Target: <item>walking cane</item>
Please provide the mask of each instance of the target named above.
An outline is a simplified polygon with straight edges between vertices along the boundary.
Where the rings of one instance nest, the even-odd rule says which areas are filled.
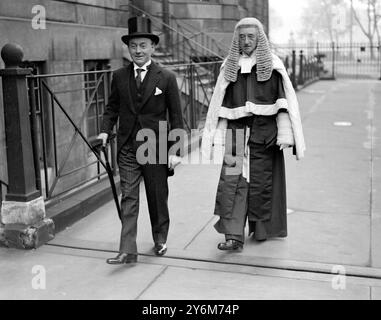
[[[112,189],[113,194],[118,213],[120,220],[121,218],[121,212],[120,208],[117,194],[115,184],[111,167],[109,164],[105,146],[102,150],[105,157],[106,165],[101,158],[99,150],[95,149],[103,145],[102,140],[96,138],[89,140],[85,136],[80,129],[67,112],[62,106],[54,95],[55,102],[56,101],[58,106],[75,129],[75,133],[81,137],[85,143],[94,154],[100,163],[105,169],[108,175]],[[114,139],[115,134],[109,139],[109,140]],[[48,87],[48,91],[50,91]]]
[[[103,145],[103,141],[100,139],[95,138],[90,140],[90,143],[95,152],[99,155],[98,160],[100,160],[100,154],[99,149],[100,147],[104,155],[105,161],[105,166],[104,166],[108,175],[115,203],[117,208],[119,218],[121,221],[121,211],[120,207],[117,193],[114,179],[113,172],[108,159],[107,148],[107,147]],[[115,134],[109,138],[109,141],[113,139],[115,136]]]

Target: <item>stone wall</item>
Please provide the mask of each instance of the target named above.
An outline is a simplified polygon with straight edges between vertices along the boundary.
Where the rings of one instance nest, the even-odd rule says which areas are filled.
[[[16,43],[22,46],[24,50],[24,60],[45,62],[45,73],[55,73],[78,72],[83,71],[84,65],[84,60],[109,60],[112,70],[122,66],[125,53],[124,45],[120,39],[122,35],[127,33],[127,27],[128,13],[118,10],[104,9],[97,7],[83,5],[87,3],[93,5],[119,9],[120,5],[128,3],[128,0],[77,0],[78,4],[69,3],[62,1],[54,1],[42,0],[37,3],[45,7],[47,20],[46,29],[33,30],[31,21],[34,16],[31,9],[36,2],[28,0],[0,0],[0,49],[8,42]],[[61,113],[57,112],[56,124],[58,133],[57,144],[58,159],[61,160],[65,154],[67,145],[73,133],[68,122]],[[79,119],[84,109],[83,90],[76,93],[63,94],[60,98],[73,119]],[[0,87],[0,180],[7,182],[6,151],[2,90]],[[70,156],[67,169],[87,163],[90,157],[87,149],[82,145],[78,143]],[[60,78],[48,81],[57,90],[68,90],[83,87],[82,77]],[[71,177],[63,179],[57,186],[58,193],[69,185],[85,179],[88,173],[84,172]],[[1,196],[5,195],[5,187]],[[0,66],[4,67],[2,60]]]
[[[252,16],[258,18],[264,25],[265,30],[268,34],[269,18],[269,7],[268,0],[211,0],[206,2],[202,2],[194,0],[169,0],[170,14],[176,18],[179,23],[188,26],[192,29],[206,32],[219,43],[224,47],[230,45],[233,31],[236,24],[241,18]],[[151,4],[146,6],[145,10],[150,10],[150,13],[156,17],[161,18],[163,14],[162,9],[162,0],[153,0]]]
[[[78,0],[74,3],[65,1],[43,0],[36,1],[24,0],[0,0],[0,49],[8,42],[15,42],[22,46],[25,53],[24,60],[45,62],[45,73],[58,73],[83,71],[84,60],[109,60],[112,70],[124,65],[122,57],[126,55],[126,49],[119,38],[127,32],[127,24],[129,13],[119,9],[127,9],[126,4],[131,3],[148,11],[156,17],[162,17],[162,2],[157,0]],[[252,15],[262,20],[267,28],[268,24],[268,0],[211,0],[207,3],[193,0],[170,0],[170,12],[178,19],[186,22],[200,30],[206,31],[222,43],[229,45],[233,28],[237,21],[244,16]],[[2,90],[0,90],[0,179],[7,182],[6,153],[2,99]],[[31,23],[34,16],[32,9],[35,3],[46,7],[47,22],[45,30],[34,30]],[[83,110],[83,97],[66,95],[63,100],[70,110],[70,114],[75,118],[79,118]],[[74,151],[72,162],[86,162],[89,157],[88,152],[82,147]],[[64,147],[69,140],[70,134],[63,134],[58,140],[58,152],[63,155],[65,151]],[[57,119],[58,130],[68,132],[68,124],[63,120]],[[65,84],[68,88],[72,88],[82,82],[78,80],[70,83],[62,82],[61,86]],[[4,67],[1,60],[0,67]]]
[[[7,174],[7,169],[6,148],[5,138],[4,125],[4,117],[3,102],[1,94],[0,95],[1,99],[0,100],[0,180],[6,183],[7,183],[8,179]],[[1,206],[1,201],[3,198],[6,192],[5,188],[0,182],[0,208]],[[0,92],[2,92],[2,88],[1,79],[0,80]],[[0,63],[0,68],[3,68],[4,64]]]
[[[262,21],[267,31],[268,27],[268,0],[211,0],[206,2],[202,2],[194,0],[169,0],[170,8],[170,14],[176,18],[194,26],[196,29],[208,32],[230,32],[238,20],[244,17],[253,16]],[[153,0],[150,4],[145,6],[145,10],[149,11],[153,15],[157,17],[162,17],[162,0]]]

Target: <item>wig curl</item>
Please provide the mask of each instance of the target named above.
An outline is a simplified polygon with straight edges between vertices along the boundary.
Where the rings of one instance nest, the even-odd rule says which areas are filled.
[[[236,82],[239,68],[239,59],[241,54],[239,44],[239,29],[242,27],[255,27],[258,32],[258,38],[257,47],[255,51],[256,58],[257,64],[257,80],[261,82],[269,80],[271,76],[273,69],[273,63],[271,51],[269,42],[265,33],[263,27],[262,23],[256,18],[249,17],[242,19],[236,24],[233,37],[232,42],[226,62],[225,67],[225,79],[230,82]]]

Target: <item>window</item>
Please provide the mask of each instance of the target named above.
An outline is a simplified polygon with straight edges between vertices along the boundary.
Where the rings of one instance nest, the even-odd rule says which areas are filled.
[[[38,75],[45,74],[46,65],[44,61],[23,61],[21,65],[19,66],[22,68],[31,68],[32,70],[32,74],[34,75]],[[41,115],[42,99],[40,92],[40,87],[39,89],[40,84],[37,80],[33,83],[34,85],[34,92],[35,100],[36,112],[39,117],[40,113]]]
[[[90,72],[104,70],[109,70],[109,64],[108,60],[86,60],[84,63],[84,71],[86,72],[84,76],[85,96],[86,106],[90,103],[87,113],[86,118],[86,134],[89,139],[96,136],[100,133],[101,125],[107,97],[108,93],[108,85],[107,81],[108,77],[103,73],[87,73]]]

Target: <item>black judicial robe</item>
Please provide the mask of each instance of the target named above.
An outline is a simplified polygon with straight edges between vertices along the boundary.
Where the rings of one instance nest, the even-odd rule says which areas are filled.
[[[235,219],[234,216],[242,216],[242,212],[233,212],[247,208],[246,212],[249,223],[249,234],[254,233],[255,239],[262,240],[273,237],[287,237],[287,215],[285,169],[283,153],[276,144],[277,138],[277,130],[276,117],[278,112],[288,112],[283,107],[282,101],[285,97],[281,74],[274,70],[270,79],[264,82],[258,82],[256,78],[256,65],[250,74],[241,74],[239,69],[238,80],[227,87],[223,102],[223,112],[228,119],[228,127],[232,133],[232,139],[226,138],[224,162],[222,168],[216,196],[215,215],[220,216],[220,220],[215,226],[218,232],[226,234],[239,234],[246,220]],[[236,136],[237,129],[244,129],[250,127],[250,137],[247,144],[250,149],[250,184],[242,185],[242,170],[231,171],[232,167],[242,166],[245,142],[240,135]],[[244,108],[247,101],[251,102],[255,107],[250,111],[255,113],[247,114],[248,108]],[[237,205],[236,201],[241,201],[246,198],[247,206]],[[247,188],[247,197],[241,197],[243,188]]]

